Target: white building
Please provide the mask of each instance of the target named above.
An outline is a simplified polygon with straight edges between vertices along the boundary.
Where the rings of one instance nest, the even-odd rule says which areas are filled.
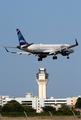
[[[23,105],[27,105],[32,107],[33,108],[38,112],[41,112],[41,108],[45,106],[52,106],[56,108],[57,109],[63,104],[70,105],[74,105],[75,101],[75,98],[69,98],[71,97],[67,98],[62,98],[54,99],[52,96],[50,99],[46,99],[46,86],[49,79],[48,76],[49,76],[47,72],[46,74],[46,69],[44,68],[40,68],[39,71],[40,72],[36,74],[36,80],[39,86],[39,97],[35,96],[34,98],[33,94],[29,93],[26,94],[26,97],[22,97],[16,98],[15,97],[9,98],[9,96],[0,96],[0,104],[1,106],[5,105],[8,101],[15,100],[21,104]]]
[[[8,101],[15,100],[21,104],[23,105],[27,105],[32,107],[32,108],[36,109],[37,112],[41,112],[41,108],[45,106],[52,106],[56,108],[57,110],[60,106],[61,107],[62,104],[71,105],[73,105],[73,98],[61,98],[55,99],[52,97],[49,99],[47,99],[35,97],[32,95],[34,94],[28,93],[27,92],[26,97],[21,97],[17,98],[13,97],[14,98],[9,98],[9,96],[0,96],[0,104],[1,106],[5,105]]]
[[[38,112],[42,111],[41,110],[41,107],[44,107],[44,99],[42,98],[39,99],[36,95],[34,98],[33,94],[29,93],[28,94],[27,92],[26,97],[22,97],[16,98],[15,97],[9,98],[9,96],[0,96],[0,104],[1,106],[5,105],[8,101],[15,100],[21,104],[23,105],[27,105],[32,107],[33,108]]]

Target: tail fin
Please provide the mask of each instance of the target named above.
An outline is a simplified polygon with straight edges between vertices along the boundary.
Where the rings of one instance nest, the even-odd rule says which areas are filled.
[[[27,45],[29,45],[25,40],[19,29],[15,29],[17,30],[17,33],[19,41],[20,46]]]

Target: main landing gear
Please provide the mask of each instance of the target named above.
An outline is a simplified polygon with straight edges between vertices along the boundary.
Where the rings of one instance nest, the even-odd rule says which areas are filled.
[[[57,59],[57,56],[53,56],[53,60]]]
[[[38,61],[42,61],[42,58],[38,58]]]

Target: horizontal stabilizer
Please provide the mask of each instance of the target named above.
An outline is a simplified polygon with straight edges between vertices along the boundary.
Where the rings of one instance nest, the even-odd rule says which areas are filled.
[[[5,50],[7,48],[16,48],[18,47],[14,47],[4,46]]]
[[[26,54],[30,55],[32,53],[28,52],[13,52],[7,51],[9,50],[5,47],[3,48],[5,48],[7,52],[12,53],[16,53],[20,55],[22,54]]]
[[[7,52],[9,52],[6,47],[4,47]]]

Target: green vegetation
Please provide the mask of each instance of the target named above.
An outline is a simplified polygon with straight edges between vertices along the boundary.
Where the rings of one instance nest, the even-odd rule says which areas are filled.
[[[46,112],[51,111],[56,111],[56,109],[51,106],[46,106],[42,109]]]
[[[75,108],[77,108],[81,109],[81,100],[80,96],[77,100],[76,105],[75,103]]]
[[[57,114],[58,112],[62,115],[73,115],[72,111],[70,110],[69,106],[68,106],[64,104],[63,104],[61,108],[59,109],[61,110],[58,110]]]
[[[0,110],[0,114],[3,116],[24,116],[24,111],[28,113],[26,114],[30,114],[28,115],[35,113],[36,113],[36,109],[35,111],[32,107],[26,106],[22,106],[21,104],[14,100],[9,101],[7,104],[5,104]]]
[[[39,113],[36,113],[36,110],[29,106],[22,106],[21,104],[14,100],[12,100],[10,101],[2,107],[0,105],[0,114],[3,116],[16,116],[14,117],[19,116],[25,116],[24,111],[26,112],[28,116],[50,116],[50,111],[52,115],[56,116],[60,115],[61,116],[66,115],[70,116],[68,115],[73,115],[73,111],[75,114],[77,114],[77,112],[75,113],[75,111],[72,107],[72,110],[69,108],[70,107],[64,104],[61,106],[61,108],[56,111],[56,109],[51,106],[46,106],[43,108],[43,112]]]
[[[24,109],[21,104],[20,105],[17,101],[13,100],[11,101],[10,101],[2,107],[1,113],[2,112],[23,112],[24,110]]]
[[[72,111],[70,109],[67,105],[63,104],[61,108],[56,111],[56,109],[50,106],[46,106],[45,108],[42,109],[46,112],[47,111],[49,111],[53,114],[51,115],[73,115]]]

